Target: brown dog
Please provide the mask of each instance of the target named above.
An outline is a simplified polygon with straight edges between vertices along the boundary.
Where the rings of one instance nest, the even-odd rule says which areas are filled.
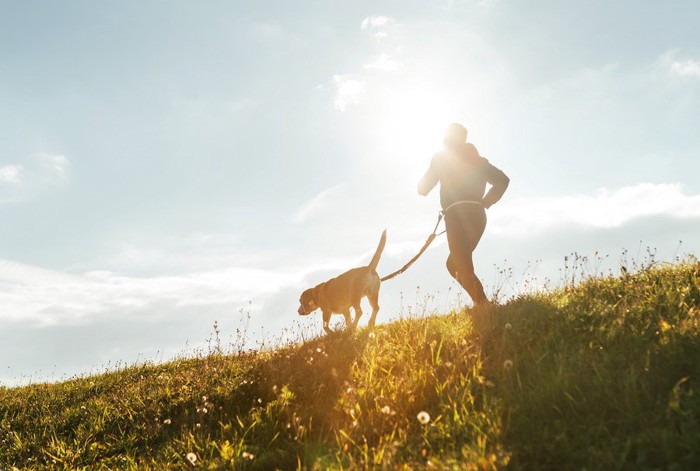
[[[300,306],[298,310],[299,315],[308,315],[320,308],[323,315],[323,327],[327,334],[332,333],[329,324],[331,314],[336,313],[344,315],[347,327],[355,329],[362,314],[361,301],[363,297],[367,297],[372,308],[372,314],[368,325],[373,328],[379,308],[378,298],[381,281],[376,269],[386,243],[386,229],[382,234],[378,247],[369,265],[352,269],[332,279],[304,291],[300,298]],[[350,310],[351,306],[355,310],[355,321],[351,321]]]

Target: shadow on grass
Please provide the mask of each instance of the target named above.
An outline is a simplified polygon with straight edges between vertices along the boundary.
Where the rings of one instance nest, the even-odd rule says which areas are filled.
[[[333,428],[342,412],[336,408],[340,394],[348,387],[353,364],[361,357],[368,339],[369,330],[358,332],[340,332],[309,341],[301,346],[275,351],[273,356],[251,370],[250,375],[235,392],[224,400],[231,414],[253,417],[252,422],[247,424],[245,439],[247,443],[255,444],[255,460],[248,463],[250,469],[288,469],[297,467],[299,457],[304,462],[315,462],[314,455],[322,453],[322,444],[334,441]]]
[[[593,280],[567,292],[550,295],[524,297],[496,310],[491,331],[483,345],[485,375],[495,379],[496,386],[492,391],[502,400],[503,428],[502,442],[511,455],[511,467],[535,469],[565,468],[614,469],[696,469],[700,462],[700,331],[700,293],[697,280],[698,272],[690,268],[683,271],[651,271],[627,278],[611,280]]]

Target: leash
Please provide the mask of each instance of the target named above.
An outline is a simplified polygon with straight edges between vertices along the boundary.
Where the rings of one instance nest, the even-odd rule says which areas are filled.
[[[481,202],[464,200],[466,201],[460,201],[453,203],[443,210],[438,213],[437,221],[433,230],[426,240],[419,252],[400,269],[386,276],[381,278],[381,282],[389,280],[403,273],[424,253],[434,240],[436,237],[445,233],[446,229],[437,234],[437,231],[440,223],[450,209],[458,205],[465,204],[469,204],[483,206]]]

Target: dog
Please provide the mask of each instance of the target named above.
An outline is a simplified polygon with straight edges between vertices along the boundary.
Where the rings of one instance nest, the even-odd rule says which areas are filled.
[[[386,243],[386,230],[384,230],[375,253],[369,265],[351,269],[338,276],[305,291],[301,294],[298,314],[303,316],[308,315],[320,308],[323,316],[323,328],[328,335],[332,333],[329,324],[331,314],[335,313],[344,315],[347,328],[355,329],[362,314],[361,301],[363,297],[367,297],[372,308],[372,313],[369,323],[370,328],[374,326],[379,307],[378,300],[381,281],[376,269]],[[350,308],[354,309],[355,317],[353,322],[350,315]]]

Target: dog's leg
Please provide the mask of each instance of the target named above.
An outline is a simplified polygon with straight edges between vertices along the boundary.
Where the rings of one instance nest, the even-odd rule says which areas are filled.
[[[380,308],[379,309],[378,298],[379,293],[378,292],[373,293],[368,296],[369,301],[372,308],[372,314],[368,324],[370,328],[374,328],[376,317]]]
[[[329,322],[331,317],[331,313],[328,311],[324,311],[322,312],[323,320],[323,327],[326,333],[329,335],[333,333],[329,326]]]
[[[355,312],[355,317],[352,326],[353,329],[357,329],[356,328],[358,324],[359,320],[363,313],[360,305],[359,302],[356,306],[352,306]]]
[[[346,329],[353,329],[354,327],[350,313],[348,308],[348,310],[347,311],[342,313],[345,319]]]

